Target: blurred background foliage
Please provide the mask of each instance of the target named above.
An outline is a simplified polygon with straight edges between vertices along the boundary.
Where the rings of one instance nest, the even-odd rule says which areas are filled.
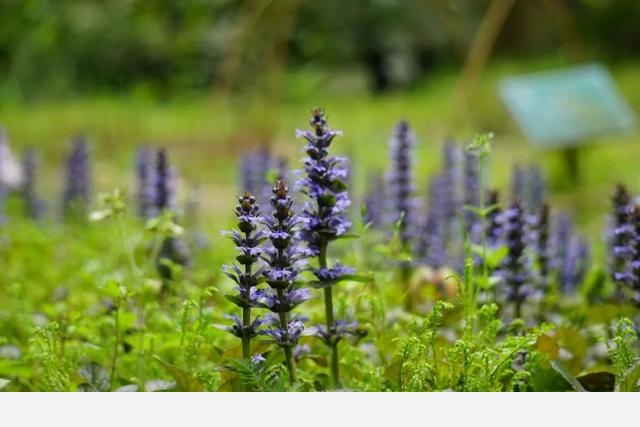
[[[23,99],[103,92],[143,90],[161,98],[224,88],[237,90],[262,89],[278,86],[280,69],[356,70],[365,79],[367,87],[374,91],[410,87],[438,68],[455,67],[462,63],[490,2],[486,0],[349,0],[298,1],[294,0],[119,0],[100,1],[79,0],[1,0],[0,5],[0,89],[3,96]],[[640,2],[633,0],[518,0],[514,5],[496,42],[494,55],[520,58],[555,53],[564,36],[575,39],[588,56],[616,60],[640,53]]]
[[[387,167],[387,139],[396,120],[409,119],[419,136],[417,173],[424,178],[439,167],[440,142],[449,137],[465,142],[478,132],[494,131],[497,136],[491,163],[492,185],[506,186],[514,164],[540,163],[549,177],[553,203],[574,213],[581,224],[599,231],[614,183],[622,180],[639,189],[640,173],[635,164],[640,152],[635,135],[615,135],[597,139],[602,143],[584,147],[580,155],[584,164],[582,180],[576,187],[567,184],[561,154],[530,147],[497,96],[498,81],[506,76],[594,61],[602,62],[610,69],[619,88],[635,111],[640,111],[640,86],[636,83],[640,70],[640,0],[312,0],[0,0],[0,126],[5,127],[15,151],[34,145],[42,157],[42,189],[51,195],[59,191],[60,168],[71,137],[79,132],[89,136],[95,165],[96,188],[103,192],[117,185],[131,188],[133,180],[133,152],[140,143],[167,147],[185,183],[202,183],[203,207],[217,219],[230,217],[229,202],[237,190],[237,162],[243,153],[266,142],[276,155],[288,156],[292,168],[299,167],[301,145],[294,137],[294,129],[305,127],[309,109],[318,105],[326,107],[333,127],[346,133],[335,150],[352,158],[354,193],[363,193],[369,173]]]

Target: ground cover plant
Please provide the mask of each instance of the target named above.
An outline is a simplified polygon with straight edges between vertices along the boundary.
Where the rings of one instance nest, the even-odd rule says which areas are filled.
[[[198,193],[178,185],[179,168],[171,162],[171,150],[147,145],[139,148],[130,174],[136,184],[133,191],[95,192],[95,157],[85,136],[74,137],[65,163],[60,201],[43,196],[37,151],[25,151],[22,184],[0,188],[0,388],[11,391],[512,391],[636,391],[640,372],[637,356],[640,215],[629,190],[621,183],[610,191],[610,217],[599,230],[606,240],[600,255],[595,249],[600,238],[581,234],[572,216],[551,204],[544,171],[535,165],[514,165],[508,185],[497,189],[489,164],[494,154],[493,133],[480,134],[468,142],[445,141],[437,170],[426,176],[418,171],[416,151],[421,136],[403,119],[389,133],[389,155],[383,170],[365,171],[371,178],[362,195],[352,191],[353,169],[358,167],[358,157],[335,155],[346,136],[331,127],[327,113],[316,107],[301,130],[291,130],[289,142],[304,151],[304,158],[280,159],[266,147],[245,153],[237,162],[239,180],[237,197],[215,201],[227,213],[214,231],[201,229]]]

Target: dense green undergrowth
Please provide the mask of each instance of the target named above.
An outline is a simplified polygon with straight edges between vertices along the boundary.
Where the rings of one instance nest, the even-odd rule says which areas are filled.
[[[159,240],[165,235],[182,231],[162,217],[145,225],[130,218],[120,204],[115,212],[112,206],[93,214],[100,222],[68,224],[36,223],[15,217],[2,231],[0,306],[0,386],[7,391],[128,391],[138,390],[221,391],[329,390],[328,350],[316,337],[302,336],[296,355],[300,379],[290,386],[280,350],[264,340],[255,340],[253,352],[264,356],[264,361],[242,361],[240,342],[218,326],[225,323],[224,315],[234,310],[222,296],[232,288],[229,280],[221,274],[220,267],[233,254],[230,244],[212,235],[211,243],[196,250],[193,269],[175,267],[173,280],[164,280],[156,273],[155,256]],[[635,389],[640,370],[636,360],[637,338],[632,321],[623,316],[635,314],[632,308],[588,300],[586,291],[571,300],[553,294],[525,306],[522,319],[513,319],[507,307],[481,302],[484,291],[470,264],[460,278],[451,272],[418,270],[415,275],[419,303],[412,314],[400,308],[406,295],[394,272],[383,266],[397,241],[380,244],[374,232],[360,225],[356,231],[362,238],[344,242],[338,254],[369,279],[365,282],[347,282],[337,294],[336,310],[359,320],[358,334],[340,343],[343,389],[367,391],[535,391]],[[321,297],[319,291],[304,309],[317,324],[322,320]],[[594,271],[590,281],[602,279]]]

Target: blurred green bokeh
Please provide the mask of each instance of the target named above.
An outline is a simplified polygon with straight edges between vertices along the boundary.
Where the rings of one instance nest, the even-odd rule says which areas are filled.
[[[491,0],[422,0],[404,1],[382,0],[325,0],[320,2],[296,0],[5,0],[0,3],[0,88],[4,97],[32,98],[101,92],[143,90],[163,98],[199,92],[228,83],[244,90],[263,89],[274,69],[316,69],[340,72],[355,70],[364,76],[369,87],[378,91],[396,87],[409,87],[440,67],[454,71],[463,62]],[[640,54],[640,3],[634,0],[519,0],[514,3],[496,41],[494,55],[525,60],[531,56],[555,54],[567,41],[575,44],[590,57],[614,60]]]

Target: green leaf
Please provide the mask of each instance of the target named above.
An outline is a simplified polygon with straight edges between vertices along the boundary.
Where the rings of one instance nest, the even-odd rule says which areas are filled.
[[[561,362],[557,360],[552,360],[551,365],[555,371],[559,373],[574,389],[576,391],[581,392],[585,392],[587,391],[583,386],[566,368]]]
[[[246,307],[248,306],[246,301],[242,298],[238,296],[230,294],[226,295],[224,295],[225,299],[226,299],[231,302],[240,307]]]
[[[336,193],[340,193],[346,191],[348,187],[346,183],[341,180],[337,179],[333,181],[332,181],[330,185],[331,190],[335,192]]]
[[[11,381],[9,379],[1,378],[0,379],[0,390],[4,389]]]
[[[593,392],[610,392],[614,391],[615,385],[615,376],[613,373],[605,371],[601,371],[599,372],[595,372],[582,375],[576,378],[579,383],[588,391]]]
[[[176,382],[177,391],[190,392],[199,392],[204,390],[202,383],[189,372],[182,368],[176,366],[164,361],[155,355],[154,358],[157,361],[172,375]]]
[[[635,392],[637,389],[637,385],[640,378],[640,360],[636,360],[633,366],[627,370],[624,374],[622,379],[618,385],[616,386],[615,390],[619,392]]]

